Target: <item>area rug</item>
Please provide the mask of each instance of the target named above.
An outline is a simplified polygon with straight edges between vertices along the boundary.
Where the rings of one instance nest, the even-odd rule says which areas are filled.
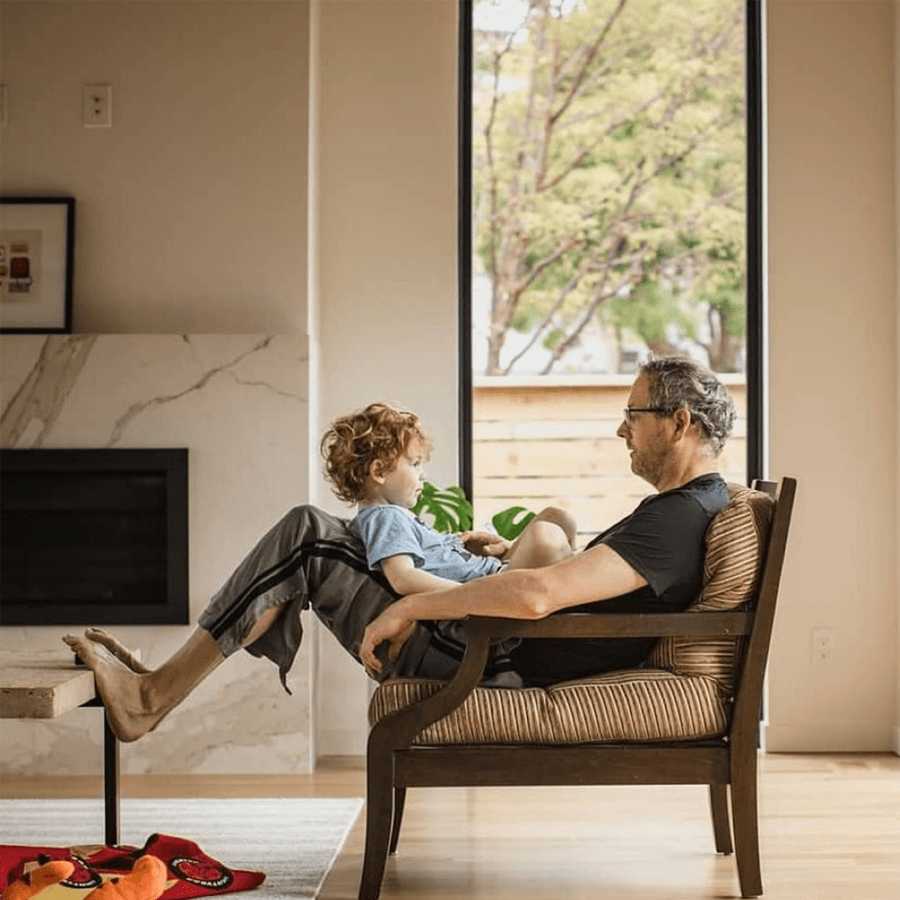
[[[129,799],[122,799],[120,843],[142,846],[153,833],[181,836],[197,843],[208,854],[231,868],[265,871],[266,882],[245,896],[266,900],[305,900],[316,896],[362,807],[362,799]],[[100,800],[0,800],[0,844],[73,845],[103,844],[103,808]]]

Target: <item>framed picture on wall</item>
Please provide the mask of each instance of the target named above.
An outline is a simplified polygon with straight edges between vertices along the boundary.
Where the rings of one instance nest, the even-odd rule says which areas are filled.
[[[70,333],[72,329],[72,287],[74,244],[74,197],[31,197],[1,196],[0,201],[0,333]]]

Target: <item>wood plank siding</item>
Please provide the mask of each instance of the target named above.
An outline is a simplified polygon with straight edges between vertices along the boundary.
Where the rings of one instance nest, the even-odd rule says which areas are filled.
[[[652,489],[630,472],[628,457],[621,439],[616,436],[631,385],[630,378],[592,383],[587,380],[554,382],[549,379],[531,382],[498,378],[476,378],[473,390],[473,445],[475,524],[480,527],[499,511],[517,503],[535,511],[552,504],[568,510],[578,522],[581,543],[631,511]],[[746,427],[746,389],[742,381],[728,381],[738,412],[738,423],[720,462],[726,479],[745,483]]]

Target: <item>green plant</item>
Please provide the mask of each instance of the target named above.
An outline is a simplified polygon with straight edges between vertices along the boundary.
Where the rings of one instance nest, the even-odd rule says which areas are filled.
[[[474,513],[472,504],[459,486],[454,485],[441,489],[429,482],[425,482],[420,497],[411,511],[417,516],[424,512],[433,518],[433,527],[436,531],[444,533],[472,530]],[[535,514],[521,506],[514,506],[497,513],[492,519],[492,523],[499,536],[513,541],[524,529]]]
[[[473,506],[457,484],[441,490],[429,482],[425,482],[420,496],[412,511],[416,516],[423,512],[433,517],[433,528],[439,532],[453,532],[471,530],[473,523]]]
[[[536,514],[520,506],[514,506],[499,512],[493,516],[492,523],[495,529],[500,536],[508,540],[515,540]]]

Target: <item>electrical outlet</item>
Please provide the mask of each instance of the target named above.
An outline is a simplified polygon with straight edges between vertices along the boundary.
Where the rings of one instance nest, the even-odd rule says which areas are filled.
[[[0,126],[6,126],[8,122],[8,93],[6,84],[2,84],[0,87]]]
[[[103,84],[83,85],[82,110],[84,127],[112,127],[112,105],[111,86]]]
[[[834,631],[830,628],[822,627],[812,629],[812,656],[814,664],[829,664],[833,657],[835,640]]]

